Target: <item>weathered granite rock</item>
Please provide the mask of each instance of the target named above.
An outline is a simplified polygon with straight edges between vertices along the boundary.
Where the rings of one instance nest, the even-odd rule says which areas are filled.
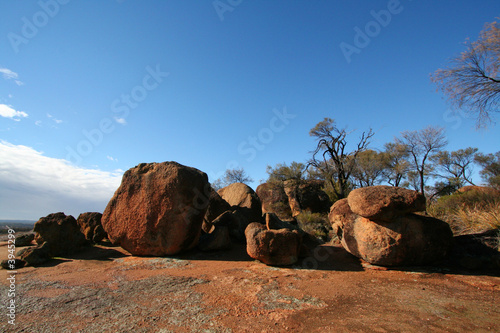
[[[254,191],[248,185],[241,183],[233,183],[219,190],[218,193],[231,207],[231,209],[240,211],[247,219],[250,222],[258,222],[262,221],[262,211],[261,204],[260,200]]]
[[[113,243],[119,245],[134,255],[148,255],[157,256],[172,255],[192,248],[197,246],[201,232],[202,222],[208,207],[211,188],[206,174],[194,168],[188,167],[175,162],[165,162],[161,163],[143,163],[125,172],[121,184],[108,204],[103,214],[102,223],[104,229]]]
[[[247,242],[247,252],[249,256],[262,262],[268,265],[278,266],[282,266],[295,264],[298,260],[302,241],[301,236],[297,230],[290,231],[289,229],[271,230],[267,230],[266,226],[260,223],[253,222],[249,224],[245,231]]]
[[[108,236],[107,235],[102,226],[101,220],[102,218],[102,214],[98,212],[87,212],[79,215],[77,219],[77,224],[79,225],[80,229],[85,236],[86,239],[94,243],[98,243]]]
[[[418,193],[409,190],[384,186],[375,186],[353,190],[348,198],[337,201],[330,209],[329,220],[343,247],[352,254],[372,264],[385,266],[408,265],[422,265],[431,264],[444,258],[450,250],[453,236],[449,225],[443,221],[425,216],[407,213],[411,211],[419,211],[425,209],[425,200]]]
[[[54,213],[40,219],[34,224],[34,230],[37,234],[35,238],[38,244],[47,243],[46,246],[50,256],[64,256],[79,251],[83,246],[88,245],[88,243],[81,231],[74,217],[70,215],[66,216],[63,212]]]
[[[410,213],[422,211],[426,209],[425,197],[419,192],[397,187],[381,185],[361,188],[351,191],[347,198],[351,211],[360,216],[373,220],[380,221],[390,221],[396,217]]]

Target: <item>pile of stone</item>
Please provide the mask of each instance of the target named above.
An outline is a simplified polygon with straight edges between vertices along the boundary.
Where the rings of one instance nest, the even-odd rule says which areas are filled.
[[[416,213],[425,211],[425,197],[416,191],[390,186],[374,186],[353,190],[346,199],[339,200],[332,206],[329,215],[329,219],[343,246],[347,251],[371,264],[386,266],[411,265],[422,265],[431,264],[444,258],[452,246],[453,236],[449,225],[443,221]]]
[[[232,184],[216,192],[210,186],[207,175],[202,171],[173,162],[143,163],[125,172],[120,186],[107,206],[102,217],[102,224],[111,242],[122,247],[134,255],[162,256],[177,254],[198,247],[205,251],[230,249],[232,242],[245,241],[244,230],[250,222],[258,222],[262,220],[261,202],[251,188],[241,183]]]
[[[89,244],[83,233],[81,232],[80,227],[73,216],[60,212],[51,214],[41,218],[34,224],[35,240],[38,246],[34,247],[28,247],[21,250],[17,254],[24,263],[24,265],[35,266],[45,263],[53,257],[60,257],[69,255],[78,252],[83,247]]]

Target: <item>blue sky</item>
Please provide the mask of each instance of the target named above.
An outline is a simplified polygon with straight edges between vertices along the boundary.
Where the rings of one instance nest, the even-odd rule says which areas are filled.
[[[430,81],[429,74],[446,65],[446,60],[461,51],[466,38],[476,39],[484,24],[500,16],[500,4],[497,0],[485,1],[294,1],[221,0],[193,1],[71,0],[12,1],[0,1],[0,218],[33,219],[58,211],[76,215],[85,211],[102,211],[118,185],[122,172],[142,162],[176,161],[205,171],[213,181],[228,168],[243,167],[254,180],[254,189],[266,176],[266,165],[307,160],[315,144],[308,131],[325,117],[335,118],[339,126],[354,130],[352,141],[371,126],[376,133],[370,147],[380,148],[404,130],[418,130],[430,125],[445,126],[450,150],[473,146],[488,154],[500,150],[498,125],[476,132],[474,119],[451,114],[447,102]],[[356,47],[356,52],[346,55],[341,45]],[[368,34],[367,39],[356,39],[357,28]]]

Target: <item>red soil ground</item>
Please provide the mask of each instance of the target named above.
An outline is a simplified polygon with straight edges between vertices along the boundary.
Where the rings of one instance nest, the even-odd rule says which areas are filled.
[[[313,255],[294,267],[281,268],[269,267],[248,257],[243,246],[237,246],[230,252],[200,253],[194,252],[173,258],[134,257],[119,247],[95,246],[70,258],[58,258],[43,267],[29,267],[16,270],[16,326],[7,323],[8,282],[5,278],[11,273],[2,269],[0,296],[3,311],[0,328],[4,332],[286,332],[500,332],[500,276],[433,267],[390,270],[369,265],[350,255],[340,247],[323,245]],[[0,257],[7,258],[7,247],[2,242]]]

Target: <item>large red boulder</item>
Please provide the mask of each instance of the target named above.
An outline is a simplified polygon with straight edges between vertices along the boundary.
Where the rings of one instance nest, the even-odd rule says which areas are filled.
[[[112,242],[119,245],[134,255],[148,255],[157,256],[172,255],[192,248],[196,246],[200,237],[203,218],[207,210],[210,188],[207,175],[197,169],[185,166],[175,162],[164,162],[162,163],[143,163],[125,172],[121,184],[108,204],[102,216],[102,225]]]
[[[417,265],[431,264],[444,258],[451,248],[453,236],[448,224],[443,221],[429,217],[412,214],[396,217],[393,221],[380,224],[360,216],[344,224],[341,243],[348,252],[372,264],[386,266]]]
[[[395,217],[409,213],[425,211],[426,207],[426,201],[424,196],[419,192],[398,187],[380,185],[360,188],[351,191],[348,197],[348,203],[353,213],[366,218],[381,221],[390,221]]]

